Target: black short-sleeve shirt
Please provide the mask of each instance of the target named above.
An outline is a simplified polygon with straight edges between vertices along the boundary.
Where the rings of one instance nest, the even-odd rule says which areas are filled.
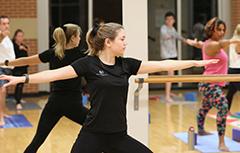
[[[59,59],[55,54],[54,49],[50,49],[45,51],[40,54],[39,55],[39,59],[42,61],[40,62],[47,63],[48,61],[51,70],[54,69],[60,68],[71,64],[73,62],[80,58],[84,57],[85,55],[83,51],[81,51],[79,47],[75,47],[77,48],[69,49],[65,50],[65,55],[63,59]],[[51,91],[54,92],[63,92],[61,91],[68,92],[81,92],[81,78],[79,77],[77,78],[69,79],[65,80],[55,81],[51,83]]]
[[[83,128],[85,130],[89,130],[93,132],[97,132],[110,133],[119,132],[127,130],[126,111],[126,107],[128,88],[128,80],[131,75],[136,75],[141,64],[141,61],[131,58],[116,57],[115,65],[104,65],[98,57],[94,56],[87,56],[78,60],[71,64],[78,76],[85,76],[87,83],[87,88],[90,94],[91,109],[85,121]]]

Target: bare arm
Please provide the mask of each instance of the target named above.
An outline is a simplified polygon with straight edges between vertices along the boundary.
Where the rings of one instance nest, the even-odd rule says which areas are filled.
[[[32,65],[36,65],[42,63],[40,59],[38,54],[36,55],[34,55],[32,56],[19,58],[12,61],[10,61],[8,62],[8,66],[21,66]],[[5,63],[0,63],[0,66],[3,66],[4,64]]]
[[[240,40],[228,39],[230,40],[228,40],[212,41],[207,44],[206,47],[206,52],[209,56],[213,56],[217,54],[220,50],[221,49],[225,49],[225,51],[229,51],[225,48],[229,47],[230,44],[240,44]]]
[[[195,66],[200,67],[209,64],[217,63],[219,61],[214,59],[212,60],[198,60],[200,61],[192,60],[170,60],[156,61],[152,61],[142,62],[142,63],[138,71],[138,74],[151,73],[163,71],[175,70],[179,70],[189,68]]]
[[[77,75],[72,66],[64,66],[66,67],[59,68],[59,69],[43,71],[41,72],[29,75],[29,82],[30,84],[34,84],[45,83],[59,80],[63,80],[77,77]],[[18,83],[24,83],[26,79],[26,77],[24,76],[18,77],[3,75],[1,75],[0,78],[0,80],[8,80],[9,82],[3,85],[6,87],[12,85],[14,85]]]
[[[197,41],[197,39],[191,40],[193,39],[187,39],[186,42],[188,45],[201,49],[202,49],[203,45],[203,42],[201,41]]]

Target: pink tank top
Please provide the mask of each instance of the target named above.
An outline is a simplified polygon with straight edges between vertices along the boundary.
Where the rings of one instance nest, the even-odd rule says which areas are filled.
[[[205,66],[205,69],[203,75],[220,74],[227,74],[228,64],[228,57],[226,53],[222,48],[219,53],[218,53],[214,56],[209,56],[206,54],[205,47],[208,42],[208,40],[204,42],[202,50],[202,56],[204,60],[213,59],[219,59],[219,62],[216,64],[210,64]],[[215,82],[217,83],[213,83],[211,84],[216,84],[220,86],[225,86],[225,82]]]

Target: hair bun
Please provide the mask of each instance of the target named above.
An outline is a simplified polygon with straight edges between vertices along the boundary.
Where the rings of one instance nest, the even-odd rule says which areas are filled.
[[[100,24],[99,23],[95,23],[93,24],[92,33],[93,37],[96,36],[97,33],[100,27]]]

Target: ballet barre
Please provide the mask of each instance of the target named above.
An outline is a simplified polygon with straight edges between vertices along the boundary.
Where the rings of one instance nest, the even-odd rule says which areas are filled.
[[[211,82],[240,82],[240,74],[229,74],[227,75],[180,75],[170,76],[166,75],[158,76],[151,76],[147,78],[139,78],[135,79],[135,83],[138,83],[138,86],[134,93],[134,109],[136,112],[139,108],[139,94],[141,90],[143,87],[143,83],[151,83],[149,84],[164,83],[169,82],[176,83],[181,82],[185,83],[200,82],[206,82],[204,83]]]

